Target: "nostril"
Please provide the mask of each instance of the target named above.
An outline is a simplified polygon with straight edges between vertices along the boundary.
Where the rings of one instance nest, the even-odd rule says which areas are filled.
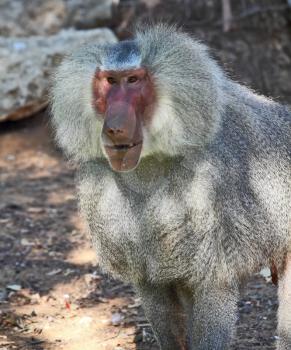
[[[123,132],[123,130],[121,129],[115,128],[117,129],[112,128],[108,128],[107,131],[108,134],[113,135],[118,134],[122,134]]]

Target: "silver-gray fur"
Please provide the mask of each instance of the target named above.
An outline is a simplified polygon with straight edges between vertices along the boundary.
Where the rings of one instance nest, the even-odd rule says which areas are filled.
[[[63,61],[56,74],[52,94],[53,121],[58,141],[69,157],[79,163],[78,184],[81,210],[88,224],[101,264],[106,270],[123,279],[131,281],[142,298],[147,316],[152,325],[162,350],[222,350],[227,348],[236,319],[236,304],[239,288],[243,280],[261,267],[274,263],[280,271],[279,296],[283,307],[279,308],[279,333],[278,350],[291,349],[291,294],[285,281],[291,280],[285,261],[291,248],[291,115],[288,108],[256,94],[228,78],[207,52],[207,48],[180,31],[165,25],[158,25],[138,32],[134,41],[102,46],[88,45]],[[159,100],[152,123],[143,130],[145,142],[140,163],[136,169],[127,173],[113,172],[102,152],[101,139],[102,119],[97,116],[92,104],[92,81],[96,68],[121,70],[140,65],[147,68],[154,78]]]

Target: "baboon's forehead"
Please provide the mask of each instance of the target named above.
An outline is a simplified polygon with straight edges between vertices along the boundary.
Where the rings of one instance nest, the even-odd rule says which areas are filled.
[[[123,70],[140,67],[141,62],[140,51],[138,46],[136,42],[132,40],[131,41],[122,41],[116,44],[109,46],[106,51],[106,54],[102,62],[101,70]]]

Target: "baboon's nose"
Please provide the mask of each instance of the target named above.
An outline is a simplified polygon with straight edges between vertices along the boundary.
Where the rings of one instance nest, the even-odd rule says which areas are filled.
[[[113,136],[113,137],[117,135],[118,135],[122,134],[121,135],[125,133],[125,130],[123,128],[116,126],[109,126],[108,123],[105,123],[104,128],[105,133],[110,137]]]
[[[103,128],[103,131],[107,138],[108,138],[114,143],[126,143],[131,141],[134,137],[136,130],[136,116],[135,111],[131,105],[127,103],[121,102],[115,102],[110,105],[106,112]]]
[[[108,138],[114,143],[119,143],[123,141],[127,141],[131,139],[133,135],[131,134],[133,133],[130,127],[127,126],[125,121],[124,118],[120,117],[115,117],[117,118],[111,118],[107,120],[105,120],[103,128],[103,131]]]

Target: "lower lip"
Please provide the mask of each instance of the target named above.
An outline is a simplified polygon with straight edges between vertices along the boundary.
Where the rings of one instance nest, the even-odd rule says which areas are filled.
[[[108,159],[113,170],[121,172],[124,171],[129,171],[134,169],[138,164],[140,157],[142,146],[142,142],[138,143],[137,143],[130,147],[122,148],[117,148],[110,146],[104,146]]]

